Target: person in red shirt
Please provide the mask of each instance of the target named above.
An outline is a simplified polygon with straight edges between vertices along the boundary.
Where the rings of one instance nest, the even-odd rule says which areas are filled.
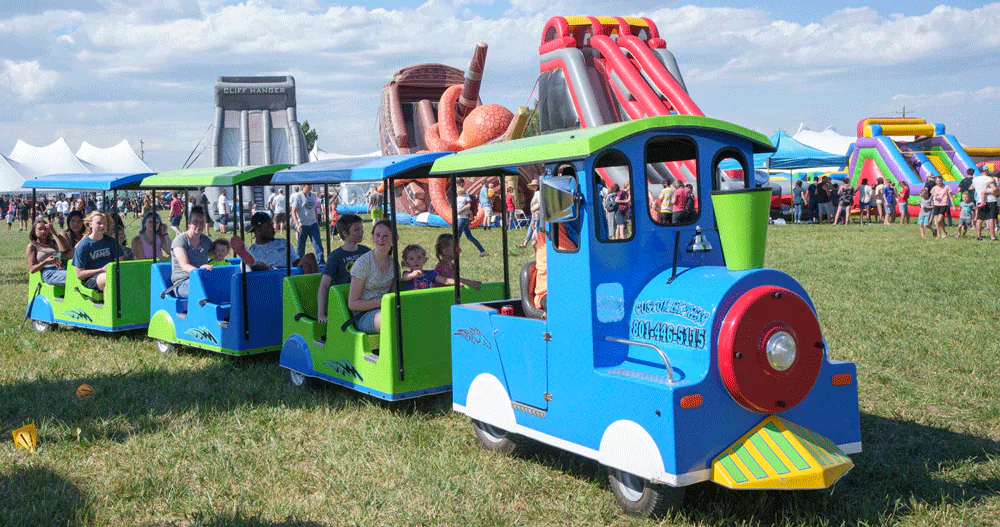
[[[685,207],[687,199],[691,192],[678,180],[675,180],[673,184],[675,188],[673,195],[673,202],[672,223],[676,225],[687,221],[687,216]]]
[[[908,201],[910,196],[910,192],[909,185],[904,182],[900,182],[900,188],[897,199],[901,217],[900,219],[900,223],[909,224],[910,217],[909,212],[909,205]]]
[[[181,232],[179,228],[180,222],[183,215],[183,202],[179,197],[177,192],[174,192],[170,204],[170,208],[169,219],[171,228],[179,235]]]
[[[514,188],[507,188],[506,201],[507,225],[509,231],[514,228],[514,213],[515,209]]]

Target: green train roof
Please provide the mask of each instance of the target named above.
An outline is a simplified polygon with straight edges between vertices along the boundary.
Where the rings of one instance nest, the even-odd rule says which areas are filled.
[[[740,136],[752,142],[754,153],[774,152],[774,147],[766,136],[746,128],[718,119],[696,116],[671,115],[654,117],[515,140],[484,145],[438,159],[432,167],[431,174],[488,170],[521,165],[584,158],[606,147],[629,137],[649,130],[675,128],[714,130]]]
[[[141,184],[141,188],[188,188],[218,186],[249,185],[267,185],[272,177],[276,172],[293,166],[288,164],[279,165],[232,167],[213,167],[175,170],[148,177]]]

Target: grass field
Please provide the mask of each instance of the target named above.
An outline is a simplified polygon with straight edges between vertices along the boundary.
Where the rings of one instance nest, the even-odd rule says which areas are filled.
[[[293,387],[274,356],[240,360],[198,351],[161,356],[141,332],[108,336],[66,329],[40,335],[20,326],[26,300],[25,233],[0,233],[0,338],[0,468],[0,525],[154,526],[411,525],[656,525],[621,514],[596,463],[550,449],[527,459],[488,453],[479,448],[467,419],[451,412],[449,394],[388,405],[327,384],[307,390]],[[858,363],[864,452],[853,457],[857,465],[832,492],[733,492],[709,483],[688,488],[686,508],[658,521],[663,525],[729,526],[812,525],[1000,525],[1000,376],[997,310],[1000,293],[994,269],[1000,244],[967,240],[921,240],[915,226],[865,227],[788,226],[771,228],[767,263],[796,277],[812,295],[833,357]],[[483,259],[464,241],[463,274],[486,278],[499,276],[499,234],[476,232],[492,252]],[[39,426],[41,446],[34,456],[12,446],[10,431],[28,422]],[[418,241],[431,252],[438,230],[403,229],[403,243]],[[81,401],[73,393],[82,382],[95,387],[95,396]],[[525,250],[512,249],[512,276],[529,256]]]

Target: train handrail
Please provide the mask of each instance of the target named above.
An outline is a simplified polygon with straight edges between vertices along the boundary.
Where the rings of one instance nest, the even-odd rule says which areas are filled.
[[[667,356],[661,348],[653,344],[608,336],[606,336],[605,341],[618,343],[643,347],[654,350],[659,354],[665,365],[667,373],[668,382],[673,385],[674,381],[672,370],[672,366]]]

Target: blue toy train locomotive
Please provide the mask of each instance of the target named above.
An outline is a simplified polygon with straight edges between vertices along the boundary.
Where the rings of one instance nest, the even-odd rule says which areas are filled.
[[[770,190],[753,188],[749,178],[728,189],[718,164],[738,162],[746,175],[754,152],[774,151],[765,136],[725,122],[701,117],[663,116],[480,147],[436,160],[431,174],[489,175],[514,166],[542,165],[541,191],[545,246],[521,272],[521,300],[510,308],[511,300],[452,306],[453,409],[472,418],[477,437],[486,448],[510,452],[539,441],[596,460],[608,469],[613,493],[627,513],[652,516],[682,498],[684,486],[709,480],[733,489],[814,489],[830,487],[854,465],[846,455],[861,451],[856,365],[829,359],[812,300],[799,283],[783,272],[762,268]],[[601,189],[613,185],[621,189],[609,208]],[[686,208],[668,208],[682,187]]]

